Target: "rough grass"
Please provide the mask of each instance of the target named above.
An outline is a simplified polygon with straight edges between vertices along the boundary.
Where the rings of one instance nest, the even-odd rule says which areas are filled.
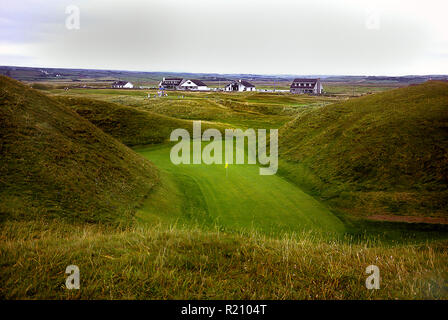
[[[224,299],[448,299],[447,241],[409,245],[388,246],[376,241],[365,241],[361,244],[353,244],[349,238],[337,241],[321,238],[311,233],[303,233],[274,240],[256,234],[240,236],[179,226],[165,227],[161,226],[113,228],[102,225],[76,225],[55,222],[51,223],[38,221],[31,222],[6,222],[1,227],[1,257],[0,298],[6,299]],[[81,290],[65,290],[65,267],[73,264],[80,268]],[[372,264],[379,266],[381,281],[379,290],[367,290],[365,286],[365,268]]]
[[[0,76],[0,134],[1,138],[0,153],[1,158],[0,175],[0,211],[2,220],[8,218],[33,219],[41,215],[66,218],[75,221],[127,221],[135,209],[158,181],[156,168],[148,161],[120,143],[65,106],[41,93],[7,77]]]
[[[171,133],[174,129],[181,128],[185,129],[192,134],[193,125],[192,121],[183,120],[157,114],[140,108],[126,106],[120,104],[85,98],[63,96],[59,96],[54,98],[64,104],[85,118],[108,134],[129,146],[161,143],[169,139]],[[201,126],[204,131],[212,126],[205,122]],[[213,128],[223,131],[224,127],[214,125]]]
[[[339,100],[335,98],[299,95],[292,95],[281,93],[249,93],[187,92],[169,92],[167,97],[147,99],[147,91],[138,90],[72,89],[66,92],[59,90],[52,90],[52,94],[59,96],[79,97],[80,96],[134,107],[174,118],[189,120],[200,120],[213,122],[218,125],[246,128],[278,128],[294,117],[299,109],[324,105]],[[149,90],[150,94],[154,95],[156,91]]]
[[[281,129],[279,138],[280,148],[280,158],[283,162],[282,173],[322,197],[331,200],[333,204],[350,212],[363,215],[383,213],[393,214],[447,216],[448,180],[448,83],[440,82],[429,82],[424,84],[397,89],[310,110],[303,110],[296,118]]]

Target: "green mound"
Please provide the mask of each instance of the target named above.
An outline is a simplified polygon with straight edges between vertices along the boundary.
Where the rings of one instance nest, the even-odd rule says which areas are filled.
[[[82,116],[107,133],[129,146],[161,143],[168,139],[171,133],[174,129],[181,128],[188,130],[192,135],[192,121],[173,118],[137,108],[109,102],[86,98],[77,98],[64,96],[60,96],[55,98],[68,106]],[[212,126],[209,124],[205,123],[201,126],[204,130],[210,127],[213,127],[222,130],[221,126]]]
[[[64,217],[70,220],[95,221],[120,221],[126,219],[133,213],[135,205],[140,202],[158,181],[156,169],[152,164],[123,145],[65,106],[53,99],[12,79],[0,76],[0,134],[1,138],[0,153],[1,158],[0,175],[0,211],[2,220],[9,218],[32,219],[38,216]]]
[[[383,213],[414,215],[447,216],[448,200],[448,82],[428,82],[421,85],[406,87],[302,112],[297,118],[283,127],[280,132],[280,159],[285,161],[283,167],[291,178],[322,196],[330,199],[340,207],[364,215]]]

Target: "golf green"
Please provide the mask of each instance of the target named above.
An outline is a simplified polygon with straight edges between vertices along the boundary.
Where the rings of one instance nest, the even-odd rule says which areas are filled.
[[[144,147],[135,150],[155,164],[161,170],[161,178],[163,186],[157,201],[150,197],[148,205],[144,205],[138,214],[141,219],[147,220],[151,217],[159,217],[177,219],[184,222],[189,220],[201,224],[208,224],[230,231],[255,231],[264,233],[275,234],[286,232],[297,232],[307,230],[315,230],[332,233],[342,232],[344,228],[343,223],[324,205],[293,184],[278,175],[259,175],[259,165],[239,164],[229,164],[227,168],[224,164],[184,164],[174,165],[170,159],[170,151],[172,144],[167,145]]]

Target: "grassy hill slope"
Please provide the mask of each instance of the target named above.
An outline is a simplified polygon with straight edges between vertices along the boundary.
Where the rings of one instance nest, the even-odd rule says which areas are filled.
[[[12,79],[0,76],[0,134],[1,138],[0,153],[1,158],[0,175],[0,211],[2,220],[8,217],[33,219],[37,216],[45,215],[65,217],[71,220],[94,221],[113,221],[121,219],[132,213],[135,205],[142,200],[157,182],[157,171],[151,163],[117,141],[65,106],[53,99]]]
[[[380,214],[423,215],[447,217],[448,153],[448,82],[428,82],[424,84],[402,88],[302,112],[297,118],[283,127],[280,132],[280,159],[284,161],[283,168],[289,177],[324,197],[331,198],[333,203],[340,207],[363,215]]]
[[[177,128],[182,128],[188,130],[192,135],[192,121],[172,118],[172,117],[156,114],[152,112],[115,103],[107,102],[93,99],[62,96],[59,96],[54,98],[68,106],[82,116],[107,133],[129,146],[148,144],[161,143],[169,138],[172,131]],[[204,123],[201,126],[204,130],[210,127],[210,124]],[[223,129],[215,125],[214,127],[218,129]]]

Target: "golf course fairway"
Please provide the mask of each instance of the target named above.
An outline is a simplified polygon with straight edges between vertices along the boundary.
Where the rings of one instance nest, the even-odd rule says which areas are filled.
[[[156,221],[177,221],[183,223],[195,223],[199,225],[218,227],[220,230],[242,232],[259,232],[265,234],[279,234],[287,232],[299,232],[308,230],[319,231],[326,233],[339,233],[344,231],[344,225],[327,207],[294,185],[278,175],[259,175],[259,165],[239,164],[229,164],[227,168],[222,164],[184,164],[174,165],[170,159],[171,144],[142,147],[134,149],[139,153],[154,163],[160,170],[162,184],[151,194],[137,214],[140,220],[152,223]]]

